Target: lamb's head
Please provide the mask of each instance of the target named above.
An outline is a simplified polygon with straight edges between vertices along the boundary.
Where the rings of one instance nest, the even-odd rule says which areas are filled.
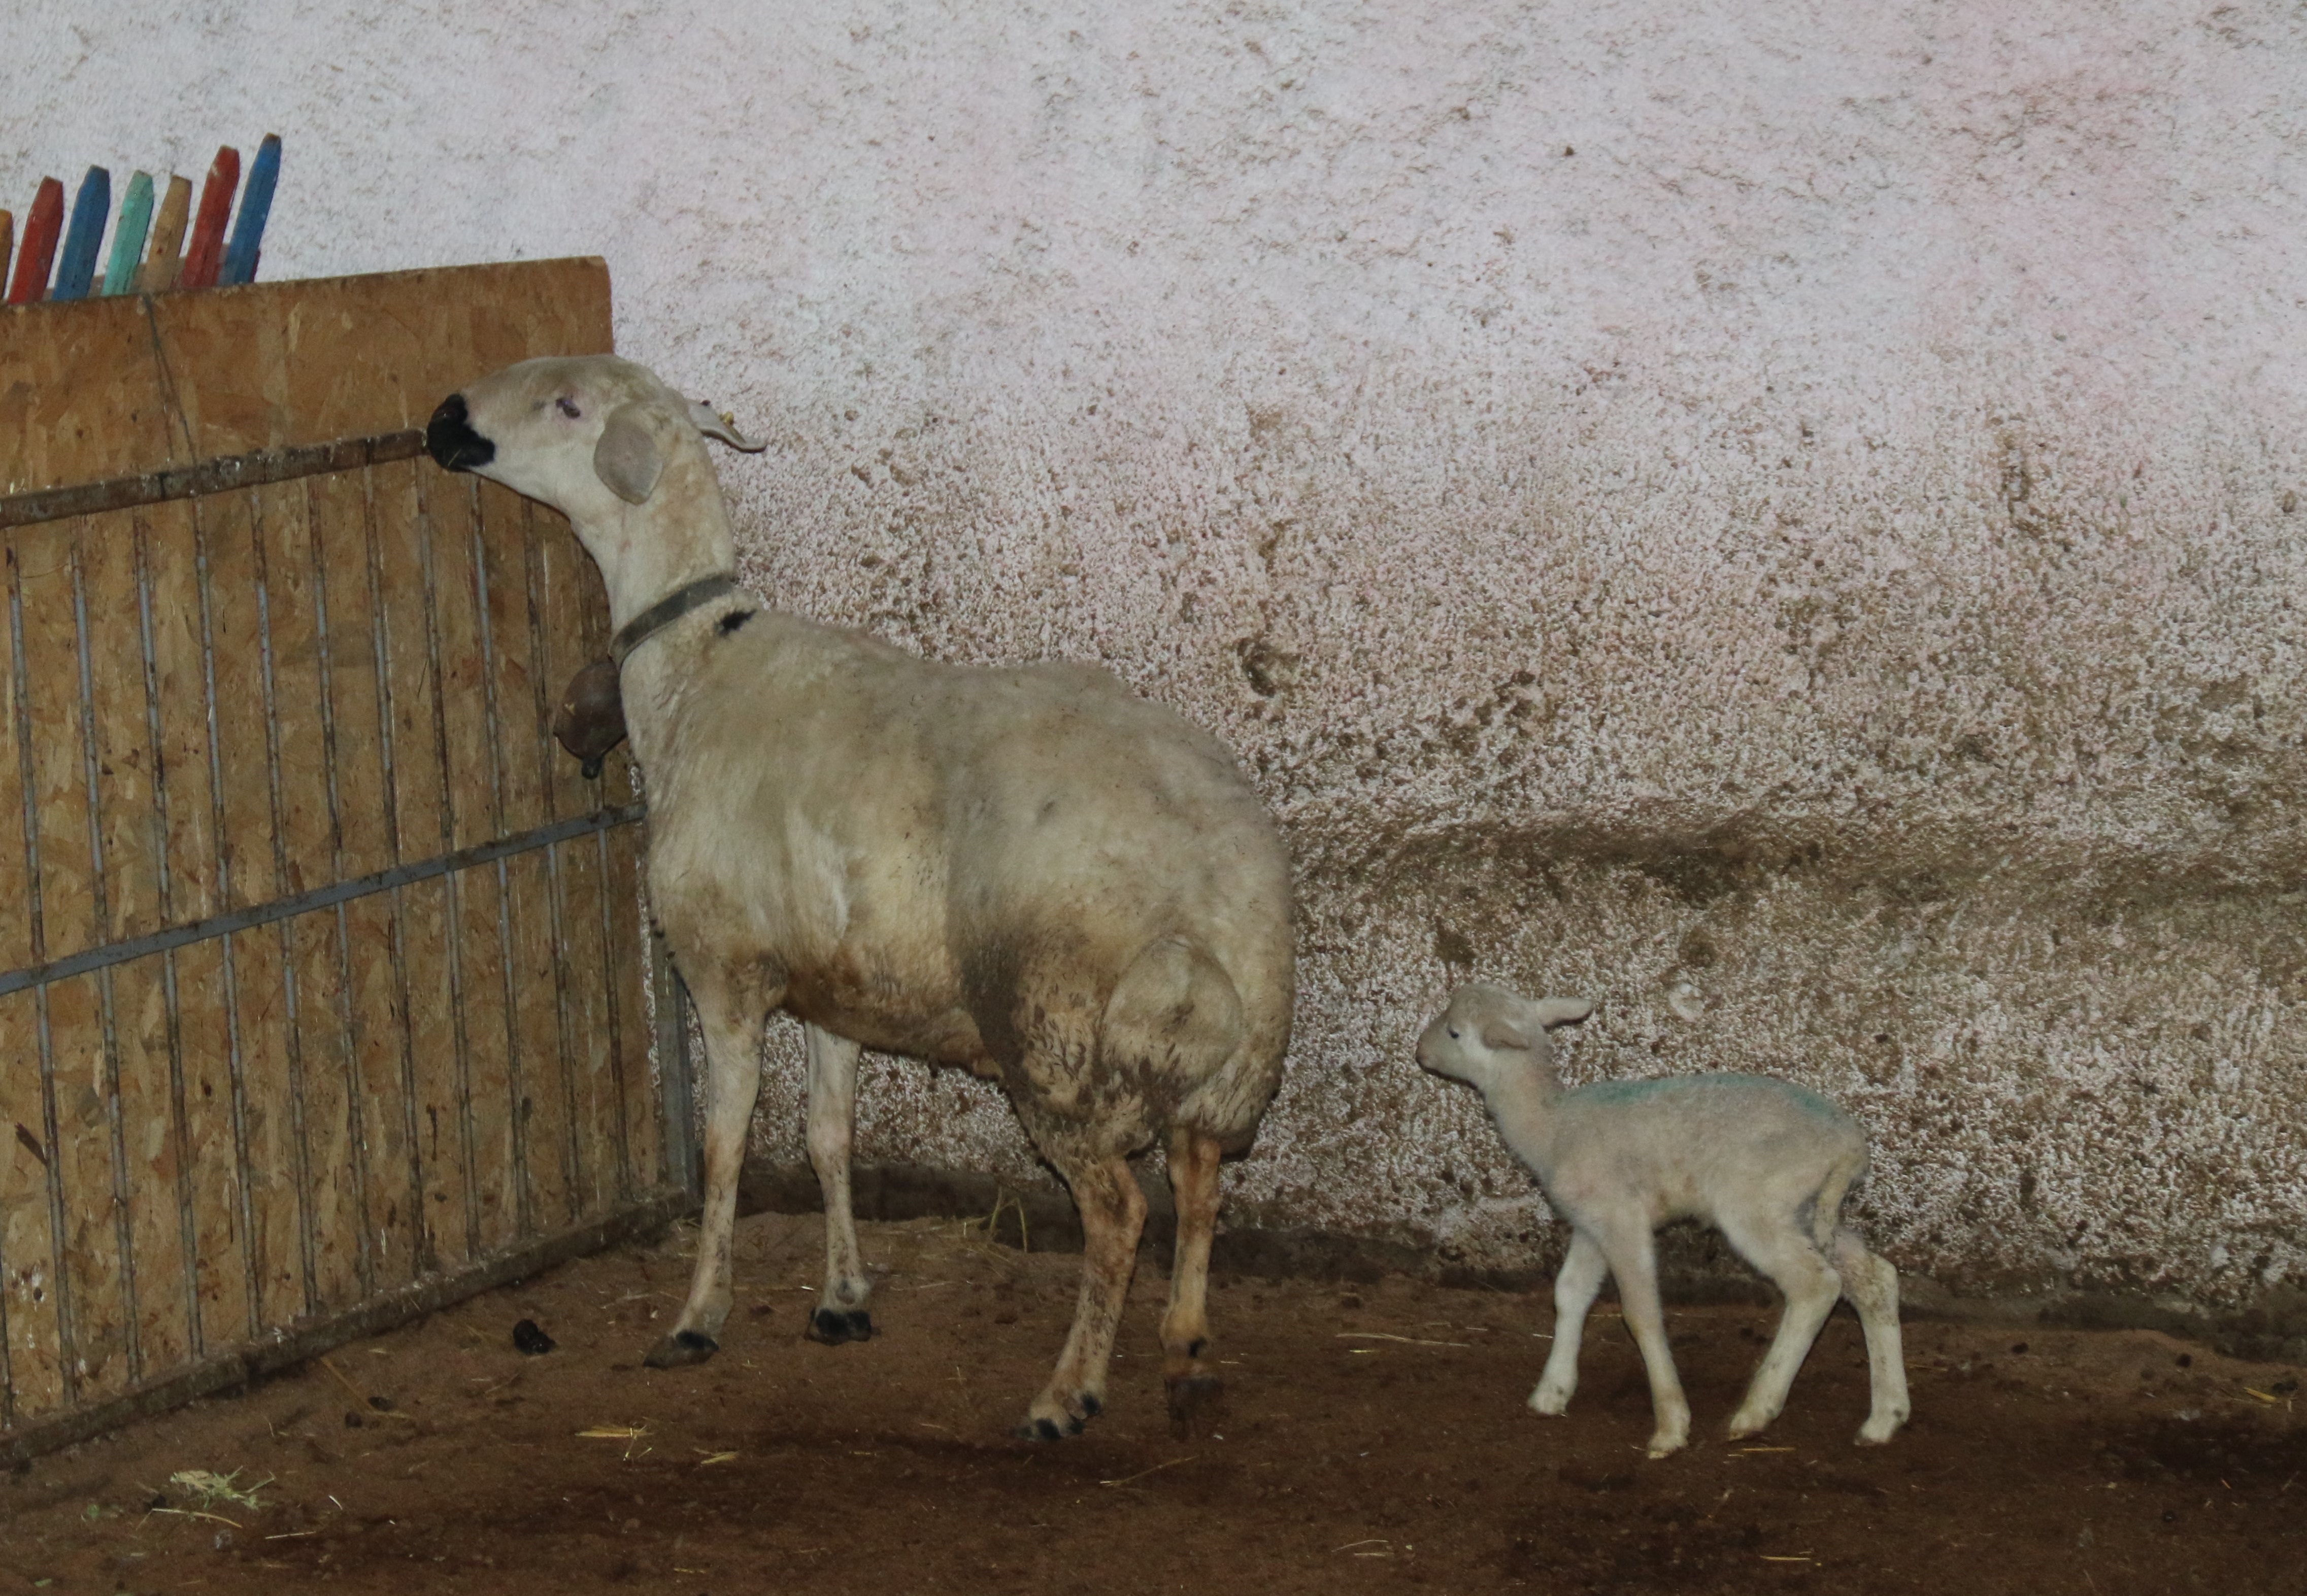
[[[762,448],[706,404],[685,399],[643,366],[613,356],[534,358],[505,368],[447,397],[434,411],[426,431],[426,449],[442,469],[474,472],[560,509],[580,526],[617,516],[624,506],[645,506],[662,497],[718,491],[701,440],[708,436],[748,452]]]
[[[1593,1005],[1586,1000],[1556,997],[1531,1000],[1497,986],[1478,983],[1462,986],[1452,994],[1444,1011],[1426,1027],[1417,1045],[1416,1057],[1425,1070],[1485,1088],[1504,1071],[1551,1065],[1552,1051],[1548,1033],[1561,1026],[1580,1023],[1591,1015]]]

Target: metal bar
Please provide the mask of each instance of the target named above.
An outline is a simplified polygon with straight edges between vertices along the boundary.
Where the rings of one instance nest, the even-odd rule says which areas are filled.
[[[183,1073],[182,1020],[174,952],[163,953],[162,972],[165,1031],[168,1058],[171,1120],[175,1148],[188,1348],[195,1359],[205,1352],[198,1285],[198,1231],[194,1204],[189,1122]],[[152,832],[160,911],[164,921],[174,915],[173,875],[170,866],[167,766],[160,713],[160,693],[152,619],[149,527],[140,516],[133,528],[133,542],[146,701],[149,759],[153,795]]]
[[[527,1095],[523,1078],[510,898],[510,876],[504,859],[496,862],[498,921],[514,1192],[516,1233],[526,1236],[535,1230],[527,1157]],[[497,666],[491,619],[479,478],[470,477],[469,489],[474,595],[481,647],[483,697],[486,721],[493,829],[502,833],[505,825],[503,736],[497,690]]]
[[[464,1171],[468,1256],[481,1251],[476,1139],[471,1114],[470,1053],[463,986],[461,902],[457,875],[446,877],[447,957]],[[425,639],[433,687],[432,704],[442,802],[442,841],[444,846],[454,845],[455,807],[446,721],[447,674],[440,640],[433,518],[420,474],[417,496]]]
[[[57,1307],[59,1370],[66,1404],[76,1403],[78,1395],[76,1343],[70,1275],[65,1266],[66,1233],[62,1181],[62,1155],[55,1099],[54,1048],[45,986],[35,994],[36,1031],[42,1103],[44,1156],[51,1230],[51,1258]],[[22,800],[22,823],[30,945],[36,959],[45,952],[44,907],[39,851],[37,773],[33,749],[23,634],[21,570],[14,549],[6,553],[14,710]]]
[[[381,774],[389,856],[398,861],[401,857],[393,730],[395,710],[391,678],[390,613],[384,601],[382,547],[377,528],[374,470],[363,470],[364,536],[372,630],[372,653],[378,698]],[[437,1267],[425,1208],[425,1168],[417,1111],[411,989],[407,969],[407,914],[404,891],[392,887],[390,957],[399,1024],[403,1128],[409,1168],[412,1235],[416,1266],[420,1271]]]
[[[124,1334],[132,1384],[143,1381],[143,1365],[120,1082],[118,1035],[112,971],[108,968],[97,973],[102,1068],[111,1165],[115,1227],[124,1320]],[[69,552],[77,661],[83,779],[87,796],[92,916],[100,935],[109,925],[109,896],[102,831],[102,798],[84,576],[80,538],[74,537]]]
[[[313,1225],[314,1194],[304,1088],[301,1003],[293,929],[288,918],[276,922],[284,1003],[283,1027],[287,1072],[291,1164],[296,1188],[299,1258],[302,1265],[305,1318],[318,1310],[317,1246]],[[267,790],[276,883],[284,890],[291,883],[282,789],[279,723],[271,634],[271,613],[264,511],[259,495],[253,489],[246,497],[257,608],[260,676],[265,733]]]
[[[530,1242],[447,1275],[433,1275],[285,1334],[253,1337],[244,1346],[199,1363],[142,1389],[27,1425],[0,1442],[0,1464],[12,1465],[110,1431],[135,1419],[159,1414],[214,1392],[238,1387],[263,1376],[305,1362],[347,1343],[374,1336],[493,1289],[518,1282],[570,1259],[652,1236],[696,1206],[689,1193],[659,1191],[627,1209]]]
[[[341,901],[334,906],[338,961],[338,1013],[345,1082],[347,1141],[356,1225],[356,1265],[361,1294],[365,1299],[375,1288],[367,1190],[367,1150],[359,1068],[360,1046],[352,990],[354,983],[346,907]],[[326,566],[308,478],[304,493],[308,546],[311,555],[324,769],[330,828],[332,875],[341,880],[344,873],[343,842]]]
[[[254,1227],[247,1133],[247,1112],[234,943],[229,927],[222,936],[221,967],[226,1027],[229,1108],[234,1138],[236,1205],[245,1267],[248,1320],[252,1334],[263,1323],[260,1256]],[[233,850],[227,822],[215,669],[213,594],[205,523],[196,504],[190,510],[193,526],[203,687],[207,731],[211,829],[217,865],[216,901],[229,903]]]
[[[545,850],[558,1058],[564,1112],[563,1165],[566,1216],[572,1223],[582,1210],[579,1146],[566,949],[566,892],[557,846]],[[547,813],[553,809],[553,747],[550,730],[553,711],[545,672],[545,611],[534,501],[521,499],[521,531],[530,634],[536,736],[545,755]]]
[[[357,470],[373,464],[412,457],[424,451],[423,430],[408,430],[217,458],[148,474],[0,498],[0,530],[172,500],[190,499],[308,476]]]
[[[527,851],[637,822],[646,817],[646,806],[639,803],[552,824],[436,858],[312,889],[299,894],[75,953],[65,958],[0,974],[0,996],[204,941],[256,928],[293,917],[487,864]]]
[[[596,833],[605,995],[608,1021],[612,1083],[616,1108],[618,1193],[629,1198],[634,1191],[622,1027],[612,904],[616,893],[613,892],[606,829]]]

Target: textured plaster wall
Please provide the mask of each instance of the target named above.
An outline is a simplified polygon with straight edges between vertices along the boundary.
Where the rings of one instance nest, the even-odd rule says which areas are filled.
[[[1302,869],[1303,993],[1292,1071],[1256,1154],[1231,1174],[1235,1216],[1409,1240],[1481,1266],[1545,1259],[1556,1232],[1469,1095],[1418,1075],[1407,1044],[1445,986],[1473,973],[1601,1002],[1567,1055],[1575,1077],[1747,1067],[1787,1072],[1842,1097],[1874,1134],[1866,1223],[1898,1263],[1967,1292],[2118,1291],[2224,1310],[2298,1303],[2307,1282],[2307,847],[2300,797],[2307,457],[2307,20],[2282,4],[1925,3],[986,6],[868,0],[722,7],[170,5],[85,0],[16,19],[0,69],[0,187],[19,206],[40,173],[173,163],[196,175],[219,140],[287,139],[267,277],[599,252],[615,272],[622,345],[776,440],[767,456],[725,462],[751,580],[781,602],[954,659],[1092,656],[1232,740],[1284,821]],[[1042,1177],[999,1099],[979,1083],[877,1060],[864,1095],[862,1155]],[[794,1051],[783,1044],[758,1131],[765,1156],[800,1157]]]

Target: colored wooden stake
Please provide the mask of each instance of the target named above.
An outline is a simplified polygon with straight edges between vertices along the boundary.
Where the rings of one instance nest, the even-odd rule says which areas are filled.
[[[58,261],[56,280],[50,297],[57,302],[87,298],[110,209],[110,182],[107,169],[91,166],[78,191]]]
[[[221,265],[226,227],[240,175],[240,157],[236,148],[220,148],[207,175],[177,286],[184,289],[202,289],[216,286]]]
[[[62,223],[64,205],[62,183],[52,176],[42,179],[24,226],[22,242],[6,302],[11,304],[38,302],[45,294]]]
[[[157,211],[143,264],[137,272],[136,291],[147,294],[164,293],[175,288],[181,264],[180,254],[190,208],[191,185],[188,178],[172,174]]]
[[[262,242],[277,184],[282,143],[278,134],[267,134],[262,140],[248,175],[219,281],[225,284],[244,284],[253,280]]]
[[[136,270],[150,226],[153,205],[153,183],[150,173],[137,170],[131,178],[122,203],[101,290],[106,297],[127,293],[133,287]]]
[[[0,285],[5,284],[9,261],[13,254],[14,227],[13,212],[0,209]]]

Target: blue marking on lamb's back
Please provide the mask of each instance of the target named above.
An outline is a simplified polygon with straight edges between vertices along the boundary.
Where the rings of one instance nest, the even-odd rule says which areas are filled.
[[[1778,1097],[1815,1118],[1831,1122],[1840,1122],[1848,1117],[1840,1106],[1815,1091],[1783,1079],[1743,1072],[1603,1080],[1578,1088],[1570,1095],[1585,1101],[1607,1105],[1633,1104],[1680,1089],[1701,1093],[1718,1088],[1734,1088],[1741,1096],[1758,1088]]]

